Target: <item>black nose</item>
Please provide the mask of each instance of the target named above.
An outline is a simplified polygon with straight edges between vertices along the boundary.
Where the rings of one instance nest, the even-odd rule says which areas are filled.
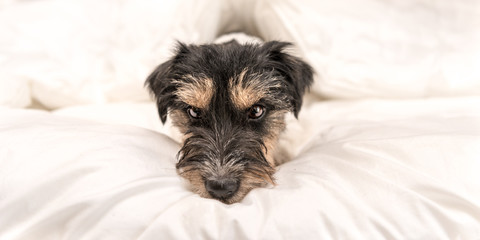
[[[205,181],[205,185],[206,189],[210,195],[214,198],[219,199],[227,199],[233,196],[236,192],[237,191],[239,186],[239,182],[234,179],[222,179],[216,180],[218,179],[214,180],[207,180]]]

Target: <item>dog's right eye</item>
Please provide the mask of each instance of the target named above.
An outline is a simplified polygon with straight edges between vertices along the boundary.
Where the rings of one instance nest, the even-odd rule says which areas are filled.
[[[187,108],[187,112],[189,116],[195,119],[201,118],[200,117],[200,115],[201,113],[199,109],[191,106]]]
[[[254,120],[256,119],[260,119],[265,113],[265,107],[264,107],[260,105],[253,105],[248,111],[248,116],[249,118]]]

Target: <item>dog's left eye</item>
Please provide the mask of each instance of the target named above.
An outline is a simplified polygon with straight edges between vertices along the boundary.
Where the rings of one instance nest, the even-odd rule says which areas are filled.
[[[187,112],[189,115],[191,117],[195,119],[196,119],[200,118],[200,114],[201,114],[200,110],[194,107],[191,107],[191,106],[187,108]]]
[[[251,119],[258,119],[262,117],[264,115],[265,111],[265,107],[264,107],[260,105],[253,105],[248,111],[248,117]]]

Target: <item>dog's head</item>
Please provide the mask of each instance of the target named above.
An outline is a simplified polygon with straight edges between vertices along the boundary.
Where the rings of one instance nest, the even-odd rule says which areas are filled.
[[[275,165],[273,154],[279,133],[285,128],[284,116],[288,112],[292,112],[297,116],[302,104],[302,97],[305,91],[312,83],[312,70],[310,66],[298,58],[286,53],[285,49],[290,43],[273,41],[262,44],[249,44],[243,45],[233,41],[224,44],[192,45],[178,44],[175,56],[155,69],[145,82],[155,97],[161,121],[165,123],[168,115],[184,135],[183,145],[178,155],[177,169],[179,174],[189,181],[194,191],[202,196],[218,199],[226,203],[232,203],[241,200],[251,189],[274,183],[273,175]]]

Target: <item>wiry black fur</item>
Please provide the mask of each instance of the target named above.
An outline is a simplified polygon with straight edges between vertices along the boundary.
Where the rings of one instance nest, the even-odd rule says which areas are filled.
[[[190,121],[184,134],[189,135],[179,153],[179,161],[176,168],[188,171],[198,171],[203,180],[222,176],[215,176],[219,166],[234,166],[222,173],[241,182],[247,182],[244,176],[244,171],[248,171],[251,175],[258,176],[259,181],[249,181],[245,192],[264,183],[260,180],[266,176],[271,178],[274,166],[270,166],[265,157],[263,152],[266,148],[262,138],[271,134],[272,124],[283,124],[283,119],[279,119],[272,114],[276,111],[292,111],[296,117],[302,106],[302,97],[307,88],[311,85],[313,72],[310,66],[298,58],[286,53],[285,48],[291,45],[290,43],[273,41],[262,44],[250,44],[242,45],[234,41],[223,44],[193,45],[178,44],[174,57],[157,67],[147,79],[146,84],[155,96],[161,121],[165,123],[169,111],[180,110]],[[242,71],[246,71],[246,76],[253,77],[260,80],[268,90],[268,96],[257,102],[266,108],[266,115],[260,119],[248,119],[246,113],[235,108],[228,96],[229,80],[239,75]],[[179,86],[177,81],[189,81],[186,75],[190,75],[197,78],[206,77],[213,80],[215,88],[215,93],[211,99],[208,112],[203,110],[201,119],[193,119],[187,115],[188,105],[179,100],[175,93]],[[239,200],[243,195],[232,199],[220,199],[228,203]]]
[[[163,123],[166,121],[168,110],[173,105],[175,98],[174,93],[176,86],[170,82],[176,79],[180,79],[186,74],[197,75],[205,75],[211,77],[215,80],[217,87],[226,87],[226,81],[235,74],[240,73],[244,68],[248,68],[253,73],[271,73],[276,76],[280,76],[288,85],[285,89],[285,94],[290,96],[292,101],[294,114],[297,116],[302,104],[302,97],[306,89],[312,84],[313,78],[313,70],[308,64],[298,58],[285,53],[285,48],[289,47],[291,43],[275,41],[266,42],[262,45],[256,44],[250,44],[242,45],[235,41],[222,44],[194,45],[187,46],[179,41],[175,56],[170,60],[158,66],[150,75],[147,79],[146,84],[149,88],[156,98],[160,117]]]

